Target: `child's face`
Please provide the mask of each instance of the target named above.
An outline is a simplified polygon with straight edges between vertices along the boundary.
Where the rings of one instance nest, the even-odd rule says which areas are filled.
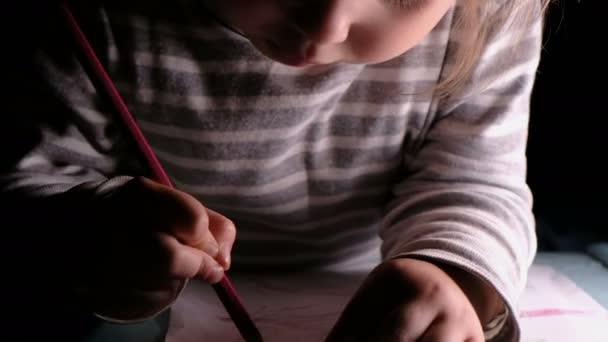
[[[403,53],[421,41],[432,29],[451,7],[455,0],[206,0],[228,24],[240,31],[263,53],[272,59],[288,65],[299,66],[314,64],[327,64],[339,62],[368,64],[386,61]]]

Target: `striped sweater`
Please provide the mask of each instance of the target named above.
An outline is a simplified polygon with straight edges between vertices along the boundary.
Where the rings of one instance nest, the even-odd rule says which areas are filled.
[[[422,43],[397,58],[376,65],[334,65],[291,68],[266,59],[244,38],[209,19],[201,8],[176,1],[163,7],[131,0],[130,5],[109,4],[103,9],[78,11],[87,34],[141,128],[176,187],[199,198],[202,203],[235,221],[238,234],[233,254],[234,267],[297,267],[333,263],[353,258],[380,246],[384,259],[408,255],[428,257],[457,265],[492,283],[514,313],[536,248],[531,195],[526,184],[526,144],[530,94],[538,61],[540,45],[540,24],[528,30],[522,40],[513,40],[514,33],[504,32],[495,35],[487,46],[468,86],[455,96],[441,99],[431,89],[445,76],[453,62],[453,49],[459,42],[454,24],[458,11],[450,11]],[[12,142],[11,165],[2,169],[0,183],[3,199],[16,195],[34,199],[48,197],[80,185],[94,197],[123,184],[132,176],[144,172],[107,105],[98,95],[67,43],[67,34],[54,26],[31,57],[32,68],[15,76],[14,100],[23,111],[15,114],[20,135]],[[18,141],[36,135],[35,143]]]

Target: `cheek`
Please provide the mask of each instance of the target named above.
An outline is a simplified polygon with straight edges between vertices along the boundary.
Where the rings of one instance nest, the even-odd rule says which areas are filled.
[[[426,35],[404,29],[400,27],[390,30],[367,30],[358,32],[358,34],[352,36],[350,43],[350,48],[354,58],[361,61],[370,62],[382,62],[401,55],[421,41]]]
[[[349,43],[352,54],[356,59],[377,62],[385,61],[401,55],[422,41],[428,35],[447,12],[452,5],[452,1],[438,1],[430,1],[428,6],[402,15],[388,16],[380,20],[370,21],[367,25],[363,25],[357,28],[354,32]]]

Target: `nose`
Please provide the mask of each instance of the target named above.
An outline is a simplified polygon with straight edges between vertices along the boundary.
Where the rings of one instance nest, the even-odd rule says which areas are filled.
[[[338,44],[347,41],[353,20],[351,12],[348,3],[356,0],[313,0],[300,7],[293,13],[292,18],[297,18],[295,21],[297,28],[311,41],[317,44]]]

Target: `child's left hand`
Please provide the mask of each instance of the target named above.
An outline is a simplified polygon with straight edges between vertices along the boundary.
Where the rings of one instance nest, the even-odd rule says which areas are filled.
[[[369,276],[348,305],[325,342],[375,341],[380,342],[438,341],[445,342],[483,342],[484,337],[478,311],[482,316],[496,310],[496,303],[503,303],[499,298],[487,298],[487,285],[462,271],[447,267],[440,267],[430,262],[408,258],[402,258],[386,262],[375,269]],[[484,307],[474,307],[473,302]],[[475,299],[469,300],[467,294]]]

